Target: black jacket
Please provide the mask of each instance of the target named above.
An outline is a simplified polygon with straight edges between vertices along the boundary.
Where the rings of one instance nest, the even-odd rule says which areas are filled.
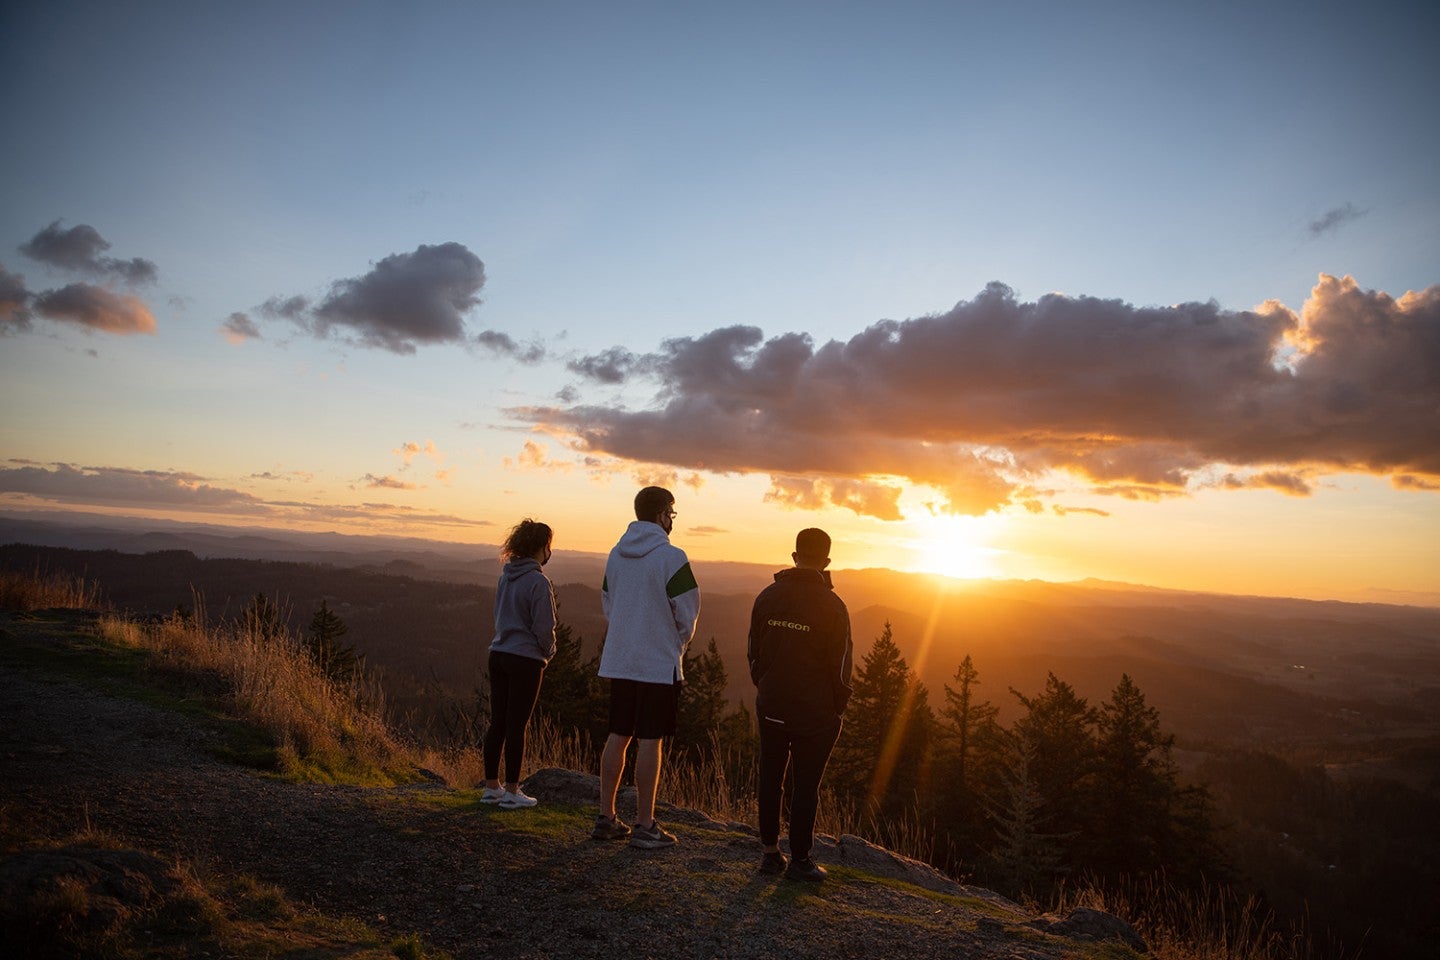
[[[851,696],[852,648],[848,612],[843,602],[832,592],[828,572],[797,567],[775,573],[775,581],[757,597],[752,612],[747,651],[751,677],[757,688],[756,709],[760,722],[780,723],[799,732],[831,726],[843,713]]]

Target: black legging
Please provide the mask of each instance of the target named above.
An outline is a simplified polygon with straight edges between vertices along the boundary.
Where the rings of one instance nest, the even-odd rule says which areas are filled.
[[[524,755],[527,725],[536,702],[546,664],[540,660],[506,652],[490,651],[488,661],[491,708],[491,719],[483,742],[485,778],[497,781],[502,745],[504,750],[506,772],[505,783],[518,783]]]
[[[789,817],[790,856],[797,859],[808,858],[812,848],[820,782],[831,752],[838,738],[841,726],[837,718],[832,726],[805,733],[793,733],[783,725],[768,721],[761,717],[760,722],[760,756],[758,794],[758,812],[760,839],[765,846],[772,846],[778,842],[782,791],[787,765],[792,767],[792,786]]]

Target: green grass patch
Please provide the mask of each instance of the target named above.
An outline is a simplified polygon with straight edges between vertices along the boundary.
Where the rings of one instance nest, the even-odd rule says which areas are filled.
[[[497,805],[480,803],[481,790],[468,789],[464,790],[440,790],[402,795],[388,795],[382,798],[384,802],[410,804],[453,812],[458,815],[484,818],[482,822],[488,827],[516,834],[561,841],[571,841],[588,836],[593,823],[593,808],[574,804],[541,802],[537,807],[513,810],[500,809]]]
[[[278,767],[277,776],[287,781],[368,787],[393,787],[421,781],[421,777],[412,770],[390,770],[362,761],[352,755],[337,752],[312,754],[298,756],[292,751],[281,751],[272,765]]]

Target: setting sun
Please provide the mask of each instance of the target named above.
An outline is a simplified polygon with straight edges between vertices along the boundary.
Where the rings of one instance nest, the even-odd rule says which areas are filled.
[[[920,534],[909,545],[913,554],[912,566],[916,571],[963,579],[991,577],[997,574],[995,561],[1000,551],[988,546],[997,519],[993,517],[972,517],[942,516],[927,519]]]

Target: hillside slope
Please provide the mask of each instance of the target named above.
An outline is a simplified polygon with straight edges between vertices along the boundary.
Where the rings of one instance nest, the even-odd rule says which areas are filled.
[[[5,845],[0,862],[0,892],[8,903],[22,890],[14,880],[52,839],[95,830],[164,861],[203,864],[207,873],[250,877],[279,888],[290,901],[437,946],[459,958],[484,957],[871,957],[900,942],[915,957],[1044,958],[1134,955],[1120,946],[1085,943],[993,894],[957,884],[850,837],[826,841],[816,856],[833,867],[831,879],[820,886],[799,885],[757,875],[758,841],[746,825],[715,822],[699,812],[670,809],[662,813],[683,839],[675,850],[648,852],[588,840],[594,777],[562,771],[540,771],[526,785],[545,801],[536,810],[508,812],[478,806],[475,793],[435,784],[383,789],[289,783],[214,760],[216,730],[179,712],[107,691],[89,662],[99,655],[84,613],[48,612],[37,615],[0,614],[0,811]]]

